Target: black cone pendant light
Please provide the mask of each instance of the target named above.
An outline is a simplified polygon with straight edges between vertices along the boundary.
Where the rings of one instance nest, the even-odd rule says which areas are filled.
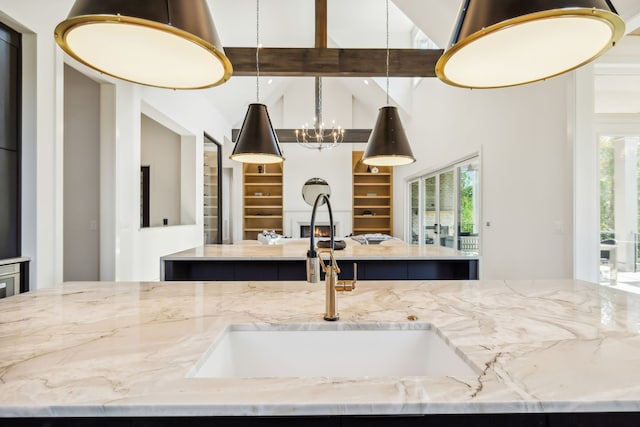
[[[399,116],[397,108],[393,106],[387,106],[380,108],[378,117],[369,139],[363,155],[362,163],[373,166],[400,166],[416,162],[413,154]]]
[[[259,80],[260,76],[259,69],[259,54],[260,50],[259,35],[259,21],[260,1],[256,0],[256,98],[257,102],[249,105],[241,128],[238,134],[236,142],[232,153],[229,159],[245,163],[253,163],[262,164],[283,162],[284,158],[280,149],[277,136],[272,126],[266,105],[259,103],[260,94],[260,90]]]
[[[397,108],[393,106],[388,105],[380,108],[376,123],[367,143],[362,159],[362,163],[373,166],[401,166],[416,162],[402,124],[400,118]],[[389,0],[386,0],[386,88],[387,104],[389,104]]]
[[[258,103],[254,103],[249,105],[245,118],[239,133],[232,153],[230,159],[246,163],[266,164],[269,163],[279,163],[284,160],[279,146],[277,137],[270,120],[266,105]]]
[[[624,35],[625,25],[610,0],[464,0],[450,45],[436,65],[436,75],[445,82],[456,86],[474,88],[491,88],[513,86],[543,80],[572,70],[593,60],[613,46]]]
[[[211,17],[206,0],[76,0],[66,20],[60,23],[55,30],[55,39],[62,49],[78,61],[105,74],[129,81],[151,86],[178,89],[192,89],[208,87],[223,83],[229,79],[232,73],[232,65],[226,56]]]

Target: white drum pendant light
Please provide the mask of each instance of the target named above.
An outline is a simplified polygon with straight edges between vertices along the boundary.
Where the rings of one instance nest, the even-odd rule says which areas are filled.
[[[213,86],[223,83],[231,77],[233,67],[225,54],[213,22],[206,0],[76,0],[67,18],[55,28],[55,39],[64,51],[80,62],[102,73],[127,81],[157,87],[179,89],[195,89]]]
[[[436,74],[442,81],[455,86],[474,88],[491,88],[513,86],[534,82],[556,76],[579,67],[593,60],[611,48],[624,35],[625,25],[610,0],[464,0],[450,45],[436,65]]]

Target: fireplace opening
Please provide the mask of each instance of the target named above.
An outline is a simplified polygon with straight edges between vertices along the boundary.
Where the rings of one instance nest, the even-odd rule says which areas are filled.
[[[330,231],[331,229],[329,225],[316,225],[315,230],[314,237],[330,237]],[[310,233],[311,225],[300,225],[300,237],[305,238],[310,238]],[[335,235],[335,224],[334,226],[334,237]]]

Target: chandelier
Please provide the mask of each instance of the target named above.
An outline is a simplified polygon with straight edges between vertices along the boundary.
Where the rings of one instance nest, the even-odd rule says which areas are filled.
[[[307,123],[300,129],[295,129],[296,140],[303,147],[320,151],[333,148],[343,141],[345,131],[339,126],[336,127],[334,122],[330,129],[326,128],[322,118],[322,82],[320,77],[315,77],[315,110],[314,125],[310,128]]]

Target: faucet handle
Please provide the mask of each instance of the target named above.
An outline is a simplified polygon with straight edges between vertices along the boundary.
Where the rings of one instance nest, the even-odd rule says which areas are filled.
[[[354,290],[355,290],[357,281],[357,263],[352,264],[354,265],[353,272],[354,270],[354,275],[352,280],[339,280],[336,285],[336,291],[338,291],[345,292],[343,291],[350,292]]]

